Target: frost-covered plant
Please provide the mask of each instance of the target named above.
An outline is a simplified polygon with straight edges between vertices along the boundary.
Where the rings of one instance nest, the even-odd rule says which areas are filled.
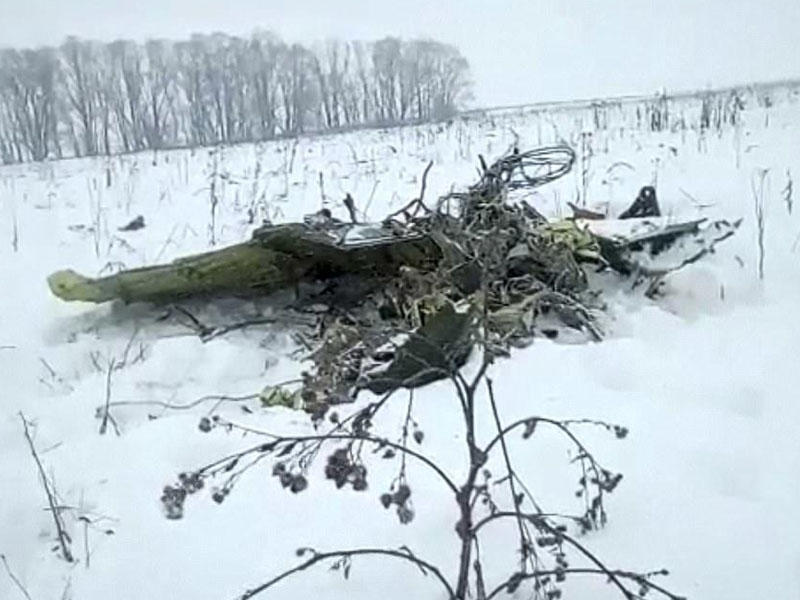
[[[394,402],[402,402],[402,381],[391,391],[344,416],[330,408],[324,419],[316,422],[315,433],[308,435],[282,435],[256,430],[218,416],[202,418],[200,430],[245,431],[263,438],[259,443],[179,476],[177,483],[166,486],[161,499],[167,518],[182,518],[186,499],[209,485],[214,502],[223,503],[245,472],[271,460],[271,474],[289,493],[301,493],[309,487],[309,468],[318,459],[325,460],[324,475],[337,490],[346,488],[365,493],[371,488],[370,461],[396,461],[398,473],[377,497],[382,507],[395,513],[401,525],[411,523],[424,500],[416,497],[406,469],[408,461],[414,461],[430,469],[452,494],[455,528],[453,551],[458,557],[458,571],[449,577],[438,566],[405,547],[397,549],[379,546],[325,551],[302,547],[296,552],[302,563],[242,593],[240,599],[252,598],[315,564],[327,562],[348,577],[353,559],[365,555],[388,556],[415,564],[423,573],[433,575],[449,599],[458,600],[474,597],[486,600],[526,587],[533,598],[554,599],[562,596],[562,585],[569,577],[594,574],[617,589],[624,599],[638,599],[653,591],[673,600],[678,597],[652,581],[653,576],[666,574],[665,570],[641,573],[610,568],[587,548],[581,536],[606,525],[605,499],[622,481],[622,475],[605,468],[574,431],[578,425],[600,426],[622,440],[629,431],[624,427],[600,421],[553,419],[535,415],[504,425],[489,372],[496,355],[489,343],[481,343],[482,358],[476,373],[469,377],[450,360],[447,374],[462,412],[467,461],[466,476],[461,482],[423,451],[425,440],[423,426],[414,419],[414,390],[407,391],[407,404],[397,440],[377,433],[375,425],[383,408]],[[517,471],[510,441],[515,435],[528,440],[542,428],[551,428],[563,435],[576,451],[572,462],[578,472],[576,495],[582,508],[573,514],[545,512]],[[518,533],[516,544],[517,561],[493,583],[483,567],[479,551],[481,537],[490,526],[501,521],[515,522]],[[478,423],[479,404],[487,403],[493,418],[491,423]],[[486,467],[495,458],[503,467],[495,474]]]

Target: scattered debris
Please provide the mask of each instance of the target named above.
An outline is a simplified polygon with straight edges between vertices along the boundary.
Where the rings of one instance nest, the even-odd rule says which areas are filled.
[[[122,227],[118,228],[118,231],[125,232],[132,231],[136,231],[145,228],[145,221],[143,216],[139,215],[127,224]]]
[[[300,394],[300,390],[290,391],[286,386],[266,386],[259,395],[259,400],[264,407],[270,407],[281,406],[283,407],[297,409],[302,407],[302,399]]]
[[[624,219],[653,217],[661,216],[661,212],[657,202],[655,189],[651,186],[645,186],[640,190],[639,194],[631,206],[627,210],[620,214],[619,218]]]
[[[305,218],[303,223],[262,226],[247,242],[162,265],[125,271],[94,280],[70,271],[60,271],[47,278],[53,293],[64,300],[173,303],[189,296],[268,294],[282,289],[295,289],[296,302],[286,311],[311,310],[317,323],[303,341],[315,366],[304,374],[300,390],[264,390],[261,403],[304,408],[320,415],[332,404],[351,401],[361,389],[381,394],[397,387],[415,387],[445,376],[466,361],[477,335],[498,353],[529,344],[535,336],[537,319],[547,322],[537,333],[553,339],[563,327],[596,342],[603,337],[596,318],[602,307],[588,285],[585,265],[633,277],[635,286],[646,281],[649,294],[667,274],[701,258],[737,230],[739,222],[676,221],[661,216],[654,187],[644,187],[632,205],[615,220],[573,205],[573,219],[549,221],[527,202],[509,202],[509,191],[539,187],[568,173],[576,160],[573,150],[565,145],[520,152],[517,148],[488,166],[482,156],[480,180],[463,192],[452,192],[429,205],[424,198],[429,164],[423,174],[420,195],[379,223],[358,223],[355,202],[349,194],[344,199],[351,223],[336,220],[327,207]],[[217,328],[222,334],[242,327]]]

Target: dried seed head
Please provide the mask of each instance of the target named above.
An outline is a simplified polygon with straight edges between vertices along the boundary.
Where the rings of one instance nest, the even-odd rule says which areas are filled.
[[[308,485],[307,479],[301,474],[294,477],[291,483],[290,488],[291,492],[295,493],[299,493],[306,489]]]
[[[401,524],[408,524],[413,520],[414,516],[414,512],[409,508],[405,505],[402,505],[397,507],[397,513],[399,520]]]
[[[184,502],[187,494],[186,490],[181,487],[165,486],[161,499],[162,505],[165,512],[165,516],[169,519],[180,519],[183,515]]]
[[[394,494],[393,499],[396,504],[401,505],[405,504],[410,497],[411,493],[410,487],[402,483]]]

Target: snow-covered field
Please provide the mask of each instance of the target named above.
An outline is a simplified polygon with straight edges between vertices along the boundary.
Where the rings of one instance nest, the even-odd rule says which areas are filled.
[[[296,496],[283,492],[267,468],[251,470],[222,506],[213,503],[206,492],[188,503],[185,519],[170,522],[162,514],[159,495],[177,474],[253,442],[236,434],[199,432],[197,421],[213,407],[230,418],[270,431],[311,429],[305,414],[284,409],[259,409],[258,400],[220,403],[208,396],[245,396],[298,375],[303,365],[292,356],[296,348],[286,328],[254,328],[204,342],[161,308],[65,304],[51,296],[44,279],[65,266],[93,275],[157,262],[244,239],[263,218],[290,222],[325,205],[346,219],[341,200],[348,191],[365,214],[375,220],[418,194],[422,169],[433,160],[426,195],[429,199],[475,180],[478,153],[490,159],[506,151],[518,136],[521,149],[565,139],[582,157],[568,176],[531,194],[528,201],[550,216],[569,215],[568,200],[615,214],[628,205],[642,185],[655,184],[663,210],[679,217],[745,217],[741,230],[710,257],[669,278],[664,297],[652,302],[624,286],[605,284],[609,310],[605,342],[578,346],[541,340],[491,369],[505,420],[535,414],[556,417],[605,419],[631,428],[625,441],[587,428],[584,439],[605,464],[624,473],[623,484],[609,499],[610,524],[583,541],[613,567],[639,570],[669,568],[668,588],[697,600],[800,599],[800,403],[800,310],[800,206],[791,211],[789,181],[800,174],[800,99],[784,90],[768,109],[749,102],[739,125],[704,133],[692,128],[653,133],[635,127],[635,105],[609,109],[607,128],[596,129],[588,109],[543,114],[512,110],[437,125],[370,131],[212,150],[180,151],[0,168],[0,555],[0,599],[24,598],[6,567],[35,600],[228,599],[295,563],[299,545],[325,549],[364,545],[407,546],[450,570],[457,564],[456,508],[446,490],[420,469],[411,468],[417,519],[403,527],[377,501],[392,475],[385,465],[372,472],[368,493],[334,492],[331,483],[312,475],[310,489]],[[439,598],[440,590],[410,565],[356,559],[349,581],[321,566],[274,589],[274,598]],[[545,507],[566,511],[576,503],[567,445],[544,434],[528,442],[512,441],[518,466]],[[447,383],[427,387],[415,395],[416,417],[425,431],[424,450],[459,474],[464,464],[459,415]],[[69,565],[54,550],[56,533],[19,413],[31,423],[37,449],[56,490],[76,561]],[[764,278],[758,278],[758,239],[753,188],[765,168]],[[513,530],[499,530],[484,550],[491,566],[513,564]],[[263,310],[257,302],[219,302],[199,314],[212,323]],[[566,596],[580,600],[616,596],[601,579],[569,582]],[[119,432],[100,435],[96,410],[110,395]],[[130,233],[117,230],[141,214],[147,227]],[[389,425],[398,424],[403,405],[383,415]],[[507,569],[493,571],[499,581],[510,574]]]

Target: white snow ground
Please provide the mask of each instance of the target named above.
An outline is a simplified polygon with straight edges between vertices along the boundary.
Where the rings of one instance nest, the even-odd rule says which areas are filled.
[[[800,447],[795,436],[800,426],[798,350],[800,325],[799,206],[790,215],[782,193],[789,174],[800,176],[800,102],[788,91],[768,109],[748,106],[742,124],[717,134],[691,130],[653,134],[633,128],[633,108],[611,109],[609,129],[593,131],[589,112],[567,111],[549,115],[510,111],[439,125],[310,138],[292,142],[6,167],[0,170],[0,554],[33,600],[228,599],[296,562],[295,547],[407,546],[449,569],[457,563],[452,498],[420,468],[410,471],[417,519],[403,527],[377,501],[393,473],[377,465],[367,493],[337,492],[322,477],[312,477],[310,489],[296,497],[282,491],[266,469],[251,471],[222,505],[213,504],[206,492],[188,502],[184,520],[165,520],[159,503],[160,489],[182,471],[254,442],[218,431],[203,435],[196,426],[212,400],[187,410],[166,410],[153,403],[185,404],[211,394],[245,395],[296,376],[301,368],[285,330],[254,329],[203,342],[175,322],[155,323],[149,308],[64,304],[51,297],[44,280],[51,271],[69,266],[87,274],[167,260],[210,247],[210,183],[220,200],[212,237],[218,245],[244,239],[252,228],[246,213],[288,222],[320,208],[324,194],[341,218],[347,214],[338,202],[347,191],[375,219],[417,195],[422,168],[433,159],[427,198],[474,180],[478,153],[497,157],[519,136],[522,149],[563,138],[579,149],[583,138],[594,154],[564,179],[540,190],[529,200],[550,215],[561,215],[582,190],[586,171],[588,206],[619,213],[645,184],[656,183],[661,206],[673,215],[744,217],[743,228],[714,255],[670,278],[665,297],[655,302],[616,286],[607,289],[610,311],[605,342],[574,346],[542,340],[492,369],[505,421],[528,415],[599,418],[631,427],[625,441],[587,428],[584,438],[606,465],[625,474],[621,486],[609,499],[610,524],[584,541],[611,566],[628,569],[670,568],[665,584],[676,592],[702,600],[800,599]],[[274,589],[273,598],[440,598],[440,589],[410,566],[356,559],[348,582],[321,566]],[[566,511],[576,506],[566,444],[538,432],[530,442],[512,441],[518,465],[545,506]],[[417,419],[427,434],[422,448],[459,473],[464,459],[457,414],[447,384],[436,384],[416,394]],[[68,565],[53,551],[55,532],[18,412],[34,423],[35,444],[59,494],[77,562]],[[284,409],[258,410],[254,416],[241,413],[241,403],[222,405],[223,414],[267,430],[308,429],[306,416]],[[767,169],[764,281],[757,278],[757,238],[751,181],[759,169]],[[498,581],[508,576],[513,564],[513,531],[498,529],[483,550]],[[143,403],[113,409],[122,433],[99,435],[95,411],[109,392],[114,402]],[[572,600],[616,597],[601,580],[575,580],[565,589]],[[24,597],[0,566],[0,599]],[[255,304],[230,302],[213,309],[228,314],[253,312]],[[125,234],[116,230],[141,213],[145,229]],[[127,346],[127,365],[107,377],[109,360],[122,361]],[[404,407],[398,405],[383,423],[395,424]]]

